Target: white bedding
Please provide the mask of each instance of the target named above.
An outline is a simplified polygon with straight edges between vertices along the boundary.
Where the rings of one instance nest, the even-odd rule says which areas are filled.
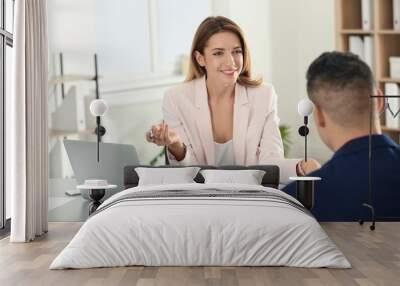
[[[50,265],[50,269],[105,267],[134,265],[157,266],[215,265],[222,266],[281,266],[351,268],[350,264],[341,252],[330,239],[312,215],[288,204],[277,201],[258,198],[214,197],[205,197],[159,198],[127,200],[112,204],[119,198],[138,192],[151,191],[184,190],[198,191],[210,189],[221,191],[261,190],[299,204],[295,199],[278,190],[255,185],[207,184],[194,184],[187,184],[156,186],[144,186],[128,189],[115,195],[104,202],[99,208],[104,210],[89,218],[72,240]]]

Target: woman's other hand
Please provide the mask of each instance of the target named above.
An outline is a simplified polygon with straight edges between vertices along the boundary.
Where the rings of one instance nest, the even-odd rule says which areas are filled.
[[[319,169],[321,166],[319,162],[314,159],[311,158],[306,161],[304,160],[300,161],[297,165],[297,171],[298,175],[304,176],[314,171]]]

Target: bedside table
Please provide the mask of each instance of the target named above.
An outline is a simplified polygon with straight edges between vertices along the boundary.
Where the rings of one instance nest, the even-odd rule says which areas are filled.
[[[298,176],[296,177],[289,177],[290,180],[296,181],[296,199],[300,201],[309,211],[313,208],[314,204],[315,180],[316,181],[318,181],[322,179],[320,177],[302,176]]]
[[[89,215],[90,215],[97,210],[101,203],[101,199],[103,198],[106,193],[107,190],[111,190],[117,188],[117,185],[108,184],[107,180],[97,179],[90,179],[84,181],[86,182],[82,185],[77,186],[78,189],[82,191],[84,190],[88,191],[89,197],[92,201],[89,206]]]
[[[97,208],[101,205],[101,200],[104,196],[107,190],[110,190],[114,188],[109,188],[107,189],[90,189],[89,192],[89,196],[92,201],[89,206],[89,216],[94,212],[98,209]],[[116,187],[117,186],[113,187],[116,188]]]

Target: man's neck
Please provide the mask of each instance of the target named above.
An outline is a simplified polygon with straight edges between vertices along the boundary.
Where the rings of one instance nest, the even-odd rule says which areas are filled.
[[[349,130],[341,130],[337,132],[333,132],[332,134],[336,134],[334,138],[332,138],[331,143],[331,149],[335,152],[348,142],[354,139],[366,136],[370,135],[369,134],[369,128],[363,128],[365,129]],[[382,134],[380,126],[377,126],[380,128],[373,128],[371,134]]]

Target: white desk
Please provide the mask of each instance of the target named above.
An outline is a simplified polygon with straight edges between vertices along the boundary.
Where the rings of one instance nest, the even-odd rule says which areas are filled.
[[[49,190],[48,213],[48,218],[50,222],[74,222],[85,221],[88,217],[88,207],[90,202],[79,195],[75,196],[69,196],[65,195],[65,191],[76,189],[76,183],[75,179],[60,179],[49,179]]]

